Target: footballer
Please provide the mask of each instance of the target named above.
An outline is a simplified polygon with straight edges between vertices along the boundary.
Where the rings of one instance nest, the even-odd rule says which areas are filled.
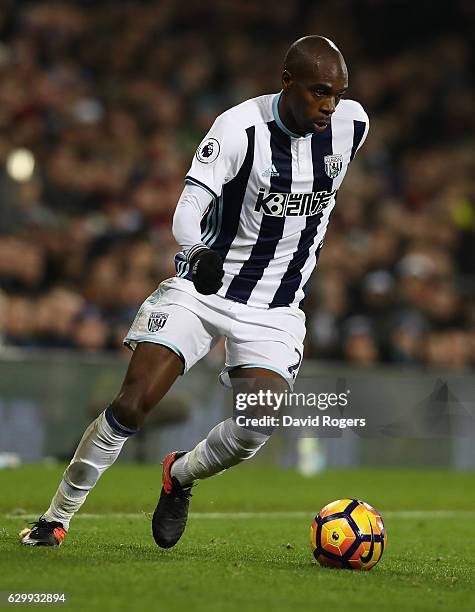
[[[162,282],[157,290],[142,304],[124,341],[134,352],[118,395],[86,430],[46,512],[32,526],[21,533],[22,545],[59,546],[68,531],[70,522],[104,471],[116,461],[125,442],[143,426],[147,414],[157,405],[177,379],[208,353],[220,338],[225,337],[226,363],[219,377],[224,384],[235,388],[242,377],[276,389],[293,383],[302,361],[306,317],[301,309],[309,279],[317,262],[336,196],[351,161],[368,134],[368,117],[359,102],[342,99],[349,85],[345,60],[334,42],[317,35],[302,38],[293,43],[285,56],[281,92],[248,100],[221,114],[197,149],[173,218],[173,233],[182,250],[176,257],[176,276]],[[232,416],[217,425],[190,452],[169,452],[163,462],[163,482],[160,496],[152,521],[152,532],[158,547],[169,548],[176,544],[185,530],[192,485],[256,455],[271,433],[239,427]]]

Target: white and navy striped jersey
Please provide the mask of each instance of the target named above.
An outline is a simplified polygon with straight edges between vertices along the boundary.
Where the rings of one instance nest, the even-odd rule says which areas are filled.
[[[300,136],[291,132],[283,125],[278,112],[279,93],[251,99],[228,110],[218,117],[206,137],[199,146],[185,181],[203,188],[213,198],[201,221],[201,239],[204,244],[220,253],[224,261],[223,287],[217,293],[226,298],[258,307],[300,306],[305,296],[305,288],[317,261],[337,193],[350,163],[366,138],[370,121],[359,102],[342,99],[331,118],[331,123],[323,132]],[[177,276],[192,278],[184,252],[176,256]]]

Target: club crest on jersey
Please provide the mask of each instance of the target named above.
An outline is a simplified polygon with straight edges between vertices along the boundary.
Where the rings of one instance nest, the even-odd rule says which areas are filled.
[[[196,156],[199,161],[206,164],[214,162],[217,158],[219,154],[220,150],[220,145],[218,141],[214,138],[209,138],[201,143],[196,153]]]
[[[148,329],[150,333],[156,332],[163,328],[168,318],[169,314],[161,312],[151,312],[148,322]]]
[[[255,212],[261,212],[265,215],[280,217],[310,216],[320,214],[328,205],[331,201],[336,191],[329,192],[325,191],[305,193],[270,193],[266,194],[265,188],[260,188],[258,194],[254,209]]]
[[[328,155],[324,156],[324,164],[325,172],[329,178],[333,179],[337,177],[340,173],[342,169],[343,165],[343,158],[342,154],[335,154],[333,155]]]

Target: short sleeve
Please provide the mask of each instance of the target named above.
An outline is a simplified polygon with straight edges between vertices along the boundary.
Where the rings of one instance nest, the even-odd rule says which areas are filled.
[[[185,182],[197,185],[208,191],[213,198],[217,199],[221,194],[223,185],[236,176],[245,158],[247,147],[247,139],[245,130],[232,118],[227,113],[218,117],[204,139],[198,147],[192,162],[190,169],[185,178]]]
[[[354,127],[353,146],[352,148],[351,159],[353,159],[356,153],[360,150],[364,143],[367,137],[369,130],[369,118],[367,114],[363,108],[360,103],[355,102],[355,118],[353,123]]]
[[[364,116],[363,120],[364,122],[364,126],[362,138],[357,147],[357,152],[362,147],[368,135],[369,129],[369,118],[367,114],[363,110]]]

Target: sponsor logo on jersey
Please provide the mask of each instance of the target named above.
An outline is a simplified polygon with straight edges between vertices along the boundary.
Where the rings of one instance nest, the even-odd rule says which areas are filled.
[[[214,162],[217,158],[219,154],[220,150],[220,145],[218,141],[214,138],[209,138],[201,143],[196,153],[196,156],[199,161],[206,164]]]
[[[265,215],[281,217],[308,216],[319,214],[327,207],[337,190],[331,192],[325,191],[305,193],[266,193],[265,188],[260,188],[258,194],[254,209],[255,212],[261,212]]]
[[[343,158],[342,154],[335,154],[333,155],[328,155],[324,156],[324,164],[325,172],[329,178],[333,179],[337,177],[340,173],[342,169],[343,165]]]
[[[161,312],[151,312],[148,322],[148,329],[150,333],[156,332],[163,328],[168,318],[169,314]]]

